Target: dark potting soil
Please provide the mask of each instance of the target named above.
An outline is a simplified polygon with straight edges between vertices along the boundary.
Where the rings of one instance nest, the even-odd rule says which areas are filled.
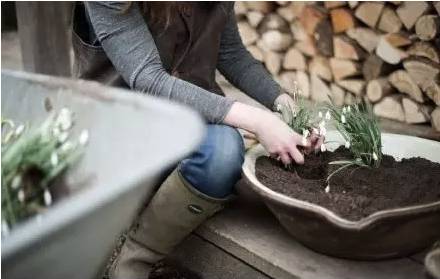
[[[329,181],[329,193],[324,192],[328,184],[326,178],[342,165],[328,165],[329,161],[346,160],[351,157],[347,149],[341,147],[333,152],[329,152],[307,155],[304,165],[295,165],[288,170],[277,160],[267,157],[258,158],[256,164],[256,175],[258,180],[266,186],[275,191],[294,198],[314,203],[330,210],[340,216],[350,220],[358,220],[380,210],[396,208],[406,206],[424,204],[440,200],[440,164],[418,157],[396,161],[392,156],[384,155],[383,159],[379,168],[349,167],[333,175]]]

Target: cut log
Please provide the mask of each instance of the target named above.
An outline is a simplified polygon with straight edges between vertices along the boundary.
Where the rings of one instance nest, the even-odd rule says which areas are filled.
[[[412,42],[409,35],[405,33],[391,33],[393,34],[389,34],[385,35],[385,37],[389,43],[393,46],[397,48],[400,47],[408,46],[412,44]]]
[[[333,28],[333,31],[336,33],[344,32],[347,30],[355,27],[355,23],[351,10],[344,8],[338,8],[330,11],[330,15]]]
[[[404,70],[398,70],[390,74],[388,78],[390,83],[394,87],[400,92],[404,93],[408,95],[414,100],[418,102],[423,103],[424,102],[424,98],[422,93],[420,89],[417,84],[416,84],[408,73]]]
[[[238,28],[243,44],[246,46],[252,45],[254,43],[258,40],[259,36],[255,29],[250,26],[249,23],[248,23],[244,21],[241,21],[237,23],[238,27]]]
[[[321,54],[327,56],[333,56],[333,44],[332,35],[333,33],[331,24],[329,20],[322,20],[316,27],[314,35],[314,38],[316,43],[316,47]]]
[[[424,123],[429,122],[430,119],[430,115],[433,109],[431,107],[417,103],[411,99],[407,98],[403,98],[402,100],[402,104],[405,116],[405,120],[407,123],[414,124]]]
[[[365,81],[361,79],[348,79],[346,80],[342,80],[336,81],[337,84],[344,89],[360,97],[364,95]]]
[[[379,78],[381,79],[377,79],[369,81],[366,88],[366,94],[369,100],[373,103],[375,103],[379,101],[384,97],[391,94],[393,92],[393,88],[391,86],[389,82],[386,78]]]
[[[378,26],[378,29],[387,33],[396,33],[400,31],[402,27],[402,23],[393,8],[387,7],[385,7],[383,10]]]
[[[297,41],[294,45],[294,47],[300,51],[305,55],[309,57],[312,57],[318,54],[316,53],[318,52],[316,48],[314,39],[311,36],[307,35],[309,37],[305,40],[301,41]]]
[[[250,45],[252,46],[248,46],[247,49],[252,55],[253,57],[259,61],[263,62],[264,60],[264,55],[261,49],[258,47],[254,45]]]
[[[278,79],[279,79],[281,87],[288,93],[293,95],[293,91],[295,87],[296,77],[296,76],[295,72],[291,71],[285,71],[280,74]]]
[[[266,32],[262,35],[262,41],[266,48],[273,51],[283,51],[287,49],[290,45],[292,41],[292,37],[290,34],[279,32],[281,31],[275,30],[271,30]]]
[[[322,56],[315,56],[310,60],[308,69],[310,74],[315,75],[327,81],[331,81],[332,79],[332,73],[330,67],[329,62],[327,58]]]
[[[395,120],[403,122],[405,121],[405,116],[401,102],[399,96],[393,95],[394,96],[389,96],[385,97],[382,101],[374,105],[373,110],[373,111],[377,116],[381,117]]]
[[[237,1],[234,6],[234,9],[235,15],[240,16],[244,15],[246,14],[248,10],[246,5],[245,2],[241,1]]]
[[[437,48],[433,47],[430,43],[426,42],[415,42],[407,51],[407,53],[412,56],[418,56],[427,58],[437,63],[440,63],[439,54],[439,52]]]
[[[308,74],[303,71],[297,71],[296,74],[296,79],[298,84],[299,90],[300,88],[299,94],[305,98],[309,98],[310,96],[310,83]]]
[[[330,9],[332,9],[340,7],[347,5],[347,2],[345,1],[325,1],[324,4],[325,8]]]
[[[354,40],[345,36],[334,36],[333,39],[333,43],[334,55],[336,58],[347,59],[355,60],[359,60],[363,59],[366,55],[365,51],[360,48]]]
[[[290,48],[285,55],[283,64],[283,68],[289,70],[295,69],[296,70],[306,70],[306,61],[303,55],[300,51],[295,48]]]
[[[263,19],[259,25],[259,33],[263,34],[264,33],[270,30],[275,30],[279,31],[283,33],[289,33],[289,30],[290,31],[288,22],[285,20],[279,15],[275,13],[271,13],[273,14],[266,15]]]
[[[274,2],[268,1],[246,1],[245,3],[248,9],[253,10],[255,10],[263,13],[264,14],[268,14],[274,10],[276,6]]]
[[[436,10],[438,15],[440,15],[440,1],[436,1],[433,3],[435,10]]]
[[[339,106],[343,106],[345,102],[345,92],[342,88],[337,85],[333,83],[330,86],[331,96],[331,100],[334,105]]]
[[[400,63],[400,61],[408,56],[405,52],[396,47],[389,41],[390,37],[390,36],[386,35],[385,36],[381,36],[381,37],[378,44],[376,49],[376,53],[381,59],[390,64],[396,64]]]
[[[434,103],[438,106],[440,106],[440,81],[438,80],[436,81],[435,81],[426,88],[426,94],[430,99],[434,101]]]
[[[416,58],[412,59],[408,59],[403,62],[403,66],[411,77],[414,82],[424,91],[425,91],[428,86],[432,83],[437,80],[440,74],[440,65],[433,62],[428,59],[422,58]]]
[[[368,57],[365,61],[362,67],[362,71],[364,78],[368,81],[379,78],[381,76],[382,76],[386,75],[390,73],[393,67],[389,64],[385,63],[381,58],[376,55],[373,54]]]
[[[330,97],[328,96],[331,96],[331,92],[327,84],[318,77],[314,75],[311,75],[311,99],[317,102],[324,102],[331,103]]]
[[[333,76],[336,80],[340,80],[345,78],[354,76],[360,74],[360,67],[357,63],[350,60],[334,58],[330,58],[330,66]]]
[[[438,107],[432,112],[431,117],[431,123],[433,127],[436,131],[440,131],[440,107]]]
[[[379,36],[376,32],[368,28],[355,28],[347,30],[347,35],[351,38],[358,42],[358,44],[368,52],[370,53],[374,51],[376,48],[379,42],[380,37]]]
[[[358,6],[359,2],[360,1],[348,1],[348,4],[351,9],[354,9]]]
[[[262,13],[258,11],[248,11],[246,15],[248,22],[252,27],[256,28],[263,19],[264,17],[263,13]]]
[[[294,39],[298,41],[302,41],[306,40],[311,36],[309,35],[308,35],[303,26],[299,21],[295,21],[291,24],[290,25],[290,29],[293,35]]]
[[[355,12],[355,16],[360,20],[367,25],[372,28],[375,28],[376,24],[378,21],[385,3],[377,2],[362,2],[357,8]]]
[[[419,17],[423,14],[429,9],[429,4],[428,6],[427,2],[421,1],[405,1],[397,8],[396,12],[402,22],[406,28],[408,30],[412,29],[416,22]]]
[[[417,35],[421,40],[428,41],[434,39],[440,32],[440,20],[439,16],[435,15],[427,15],[420,17],[417,21],[415,27],[415,31]]]
[[[273,75],[277,75],[279,72],[281,68],[282,60],[282,55],[278,53],[270,51],[264,53],[264,59],[265,65],[268,71]]]
[[[313,35],[317,26],[326,16],[326,15],[318,6],[314,6],[309,5],[305,6],[300,16],[299,15],[299,20],[304,27],[304,28],[309,35]]]
[[[295,20],[294,19],[298,18],[305,6],[305,3],[301,2],[297,1],[299,2],[289,2],[289,4],[285,6],[283,6],[277,9],[277,13],[281,16],[287,21],[289,22],[293,22]]]

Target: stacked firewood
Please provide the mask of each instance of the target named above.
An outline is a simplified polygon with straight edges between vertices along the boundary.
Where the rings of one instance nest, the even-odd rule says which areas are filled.
[[[413,124],[420,123],[431,123],[436,130],[440,129],[440,2],[354,2],[350,1],[322,2],[291,2],[287,1],[267,2],[237,2],[235,9],[240,33],[243,41],[252,55],[263,63],[268,70],[286,90],[292,90],[295,80],[304,96],[318,102],[325,102],[331,100],[338,105],[351,104],[362,99],[373,104],[375,113],[379,116]]]

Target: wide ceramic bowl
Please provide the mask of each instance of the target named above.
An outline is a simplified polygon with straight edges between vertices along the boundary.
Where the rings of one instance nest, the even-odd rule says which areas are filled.
[[[414,253],[433,244],[436,240],[440,239],[440,201],[421,205],[404,207],[379,211],[357,221],[350,221],[321,206],[293,198],[274,191],[264,185],[256,178],[255,171],[256,160],[261,156],[269,156],[261,145],[256,145],[247,152],[243,166],[245,181],[257,192],[285,229],[294,237],[304,245],[316,251],[333,256],[352,259],[373,260],[403,256]],[[422,157],[440,163],[440,143],[434,141],[403,135],[382,133],[383,152],[398,159],[414,157]],[[328,141],[344,142],[341,137],[336,131],[331,131],[325,136]],[[332,150],[336,149],[339,145],[335,144],[327,149]]]

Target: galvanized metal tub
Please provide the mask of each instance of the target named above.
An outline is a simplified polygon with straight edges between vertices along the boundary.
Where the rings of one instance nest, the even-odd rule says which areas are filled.
[[[96,278],[107,259],[120,232],[129,225],[141,203],[151,196],[160,174],[197,147],[204,133],[204,126],[199,116],[185,107],[120,89],[106,87],[94,82],[78,81],[17,72],[3,71],[1,81],[2,116],[35,124],[42,122],[46,118],[48,106],[58,109],[67,106],[77,115],[73,133],[77,133],[83,129],[89,129],[90,140],[83,157],[80,162],[67,173],[60,185],[64,197],[39,218],[31,218],[13,229],[9,235],[2,239],[2,277],[7,278]]]
[[[376,260],[404,256],[418,251],[434,243],[440,236],[440,201],[428,204],[379,211],[358,221],[352,221],[342,218],[331,211],[318,205],[286,196],[276,192],[263,185],[255,176],[255,162],[259,156],[269,156],[261,145],[257,145],[247,152],[243,166],[245,180],[259,195],[286,230],[301,243],[315,251],[337,257],[366,260]],[[408,136],[382,133],[383,152],[398,158],[423,157],[435,162],[440,162],[440,143],[429,140]],[[336,131],[330,131],[326,137],[328,141],[344,142]],[[329,146],[330,151],[336,149],[338,145]]]

